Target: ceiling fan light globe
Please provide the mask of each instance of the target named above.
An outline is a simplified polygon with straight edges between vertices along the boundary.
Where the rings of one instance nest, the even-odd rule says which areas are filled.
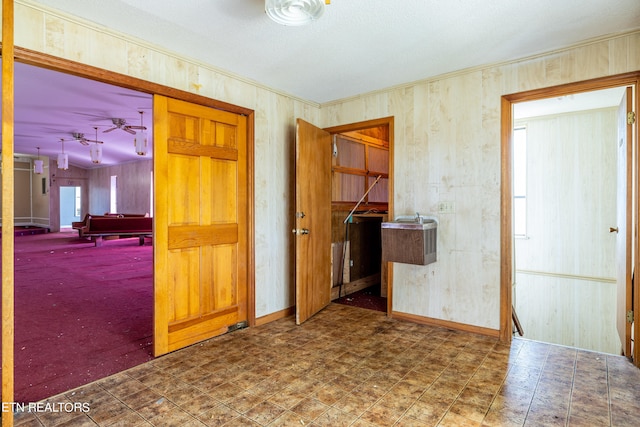
[[[143,131],[145,130],[141,130],[136,136],[134,139],[134,144],[136,153],[141,156],[145,156],[147,153],[147,137],[146,132]]]
[[[68,158],[68,154],[64,153],[59,153],[57,159],[57,163],[58,169],[64,170],[68,170],[69,166]]]
[[[43,160],[37,159],[38,160],[34,160],[34,173],[37,174],[42,174],[44,171],[44,164]]]
[[[305,25],[319,19],[323,15],[325,8],[325,0],[265,0],[265,11],[268,17],[277,23],[289,26],[298,26]]]
[[[100,164],[102,160],[102,148],[99,144],[95,144],[91,146],[90,151],[91,161],[95,164]]]

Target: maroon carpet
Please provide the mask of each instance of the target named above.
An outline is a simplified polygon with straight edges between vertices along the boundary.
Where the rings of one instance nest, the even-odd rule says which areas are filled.
[[[367,288],[339,298],[334,301],[336,303],[379,311],[386,312],[387,310],[387,299],[380,296],[380,284]]]
[[[78,239],[77,233],[64,232],[15,237],[15,402],[37,401],[137,365],[152,359],[153,267],[152,245],[139,246],[137,238],[105,241],[101,247],[95,247],[90,241]]]

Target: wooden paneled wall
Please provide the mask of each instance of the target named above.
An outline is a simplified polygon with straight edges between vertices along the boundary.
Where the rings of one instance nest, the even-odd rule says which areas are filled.
[[[146,158],[140,161],[89,170],[89,188],[90,198],[89,213],[98,214],[110,211],[110,188],[111,176],[117,176],[117,206],[120,213],[152,213],[150,204],[151,196],[151,181],[152,159]]]

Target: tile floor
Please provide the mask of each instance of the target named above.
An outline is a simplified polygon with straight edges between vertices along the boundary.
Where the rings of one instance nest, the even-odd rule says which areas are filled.
[[[15,426],[407,426],[640,426],[640,371],[624,358],[517,339],[508,347],[488,337],[389,319],[382,313],[333,303],[302,326],[296,326],[291,318],[235,332],[182,350],[51,399],[50,404],[86,403],[90,412],[48,412],[15,414]]]

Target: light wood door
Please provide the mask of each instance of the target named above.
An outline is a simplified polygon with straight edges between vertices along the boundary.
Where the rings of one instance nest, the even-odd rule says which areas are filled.
[[[226,332],[229,328],[247,320],[247,249],[248,239],[247,212],[247,124],[244,116],[156,95],[154,99],[154,179],[155,199],[154,222],[154,257],[155,265],[154,288],[154,354],[160,355]]]
[[[296,213],[294,234],[295,238],[296,274],[296,323],[301,324],[330,303],[332,282],[331,243],[331,138],[329,133],[298,118],[296,129]]]
[[[629,211],[632,201],[631,187],[632,171],[631,162],[632,158],[631,143],[631,125],[627,123],[627,113],[631,111],[632,103],[632,87],[627,87],[618,109],[618,127],[617,186],[617,223],[612,230],[617,229],[616,236],[616,264],[617,300],[616,323],[622,346],[623,354],[631,356],[631,323],[627,321],[627,313],[631,308],[632,295],[631,270],[632,216]]]

